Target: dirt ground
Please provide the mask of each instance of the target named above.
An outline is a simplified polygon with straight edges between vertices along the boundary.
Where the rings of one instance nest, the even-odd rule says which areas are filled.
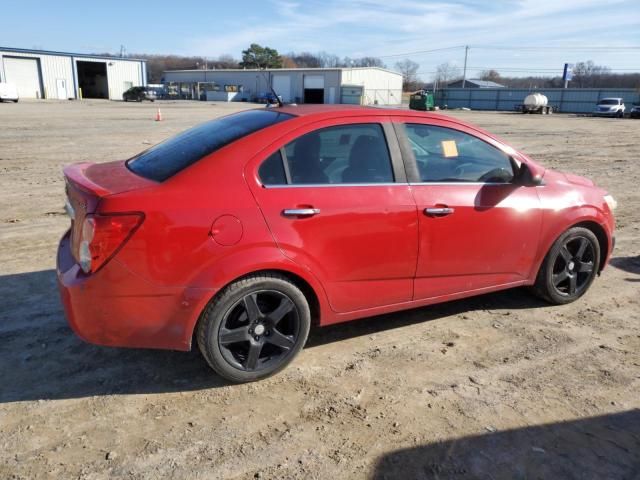
[[[0,104],[0,479],[215,478],[413,478],[510,479],[515,478],[640,479],[640,121],[584,118],[566,115],[528,116],[512,113],[450,112],[499,135],[547,166],[592,177],[619,201],[617,243],[612,262],[585,297],[572,305],[551,308],[518,289],[312,331],[307,347],[286,371],[263,382],[238,386],[226,384],[209,370],[199,353],[100,348],[83,343],[68,329],[58,297],[54,273],[56,244],[70,222],[63,214],[62,166],[76,161],[104,161],[126,158],[180,130],[246,105],[209,104],[193,102],[161,103],[164,122],[153,122],[157,104],[127,104],[102,101]]]

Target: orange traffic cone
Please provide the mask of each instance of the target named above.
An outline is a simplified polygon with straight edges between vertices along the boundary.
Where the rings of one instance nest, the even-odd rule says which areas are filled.
[[[160,108],[158,108],[157,111],[155,119],[155,121],[162,121],[162,116]]]

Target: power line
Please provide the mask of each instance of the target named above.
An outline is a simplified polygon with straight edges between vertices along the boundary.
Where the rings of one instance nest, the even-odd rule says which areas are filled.
[[[521,51],[538,51],[545,50],[568,51],[584,51],[588,52],[593,51],[605,52],[628,51],[640,50],[640,46],[632,45],[634,46],[556,46],[511,46],[489,45],[469,45],[467,48],[477,50],[498,50]],[[390,58],[428,54],[446,51],[466,49],[466,45],[459,45],[450,47],[399,53],[381,56],[377,56],[377,58]]]
[[[417,55],[428,54],[437,52],[453,50],[458,49],[463,49],[466,47],[463,45],[461,46],[457,46],[426,50],[418,51],[402,53],[387,55],[381,56],[377,56],[377,58],[387,58],[407,56],[413,55]]]
[[[640,46],[556,46],[507,46],[485,45],[471,46],[475,49],[507,50],[528,50],[532,51],[541,50],[558,50],[562,51],[566,50],[587,51],[615,51],[640,50]]]
[[[552,74],[562,75],[562,68],[515,68],[503,67],[505,68],[497,67],[467,67],[467,70],[495,70],[500,73],[529,73]],[[619,73],[640,73],[640,69],[627,69],[611,68],[600,74],[605,75]],[[416,72],[416,75],[435,75],[439,73],[438,71],[429,71],[431,72],[422,71],[420,72]]]
[[[539,72],[553,72],[562,71],[562,66],[558,67],[539,67],[541,68],[533,67],[526,68],[520,67],[501,67],[471,66],[467,69],[482,70],[489,70],[512,71],[514,72],[519,71],[528,72],[532,71]],[[626,71],[631,72],[640,72],[640,68],[622,68],[610,67],[606,66],[606,70],[601,73],[622,72]]]

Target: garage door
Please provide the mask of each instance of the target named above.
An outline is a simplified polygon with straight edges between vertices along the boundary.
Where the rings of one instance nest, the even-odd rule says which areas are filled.
[[[283,102],[287,103],[291,102],[291,77],[288,75],[273,75],[272,81],[273,87],[278,96],[280,96]]]
[[[304,89],[324,89],[324,75],[306,75],[304,78]]]
[[[324,103],[324,75],[304,75],[304,103],[320,104]]]
[[[41,85],[37,59],[23,58],[4,57],[4,69],[7,82],[15,84],[20,98],[42,98]]]

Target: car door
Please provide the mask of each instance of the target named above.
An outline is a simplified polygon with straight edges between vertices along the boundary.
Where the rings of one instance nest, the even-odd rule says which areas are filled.
[[[288,258],[307,269],[321,281],[333,310],[342,313],[402,302],[411,301],[418,245],[417,210],[407,184],[401,157],[393,128],[385,117],[353,117],[342,119],[326,120],[304,127],[286,136],[247,166],[246,176],[277,244]]]
[[[412,191],[418,208],[420,239],[414,293],[414,299],[424,299],[518,283],[529,277],[537,249],[542,216],[537,187],[518,185],[512,182],[517,154],[481,133],[456,123],[438,120],[408,118],[403,122],[396,124],[404,154],[408,159],[407,170]]]

